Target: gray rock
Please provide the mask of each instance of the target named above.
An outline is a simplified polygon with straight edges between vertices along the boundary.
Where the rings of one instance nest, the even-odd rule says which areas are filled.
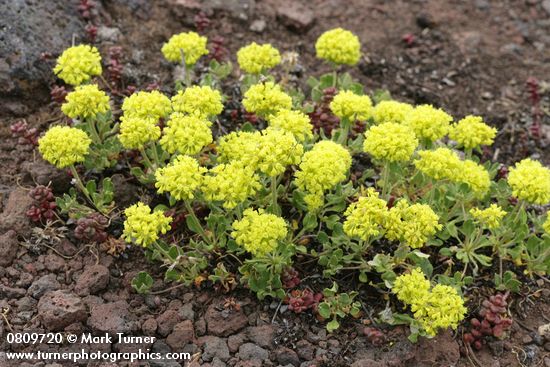
[[[242,360],[257,360],[262,361],[267,360],[269,355],[268,351],[264,349],[253,343],[244,343],[239,348],[238,357]]]
[[[172,333],[170,333],[166,339],[166,343],[175,351],[180,350],[187,344],[192,342],[194,338],[194,328],[192,323],[190,320],[186,320],[180,323],[179,323],[174,326]]]
[[[0,299],[3,298],[7,299],[12,298],[20,298],[26,295],[26,290],[21,288],[15,288],[0,284]]]
[[[84,296],[90,294],[95,294],[100,291],[104,289],[108,286],[110,278],[110,274],[108,268],[102,265],[91,265],[93,266],[86,267],[83,273],[79,277],[76,283],[75,288],[75,292],[79,295]]]
[[[0,256],[0,266],[5,267],[9,266],[13,261],[16,257],[18,248],[19,246],[17,238],[17,234],[14,230],[10,230],[0,236],[0,252],[3,256]]]
[[[261,33],[266,29],[267,23],[264,19],[257,19],[252,22],[249,28],[252,31],[257,33]]]
[[[275,336],[275,330],[274,326],[270,324],[265,325],[250,327],[246,329],[246,333],[250,341],[255,343],[262,347],[271,347]]]
[[[288,28],[301,32],[310,28],[313,24],[315,20],[315,16],[312,10],[303,4],[296,1],[282,0],[278,2],[276,10],[278,20]]]
[[[230,357],[229,349],[225,340],[221,338],[213,336],[208,336],[201,338],[200,342],[203,343],[203,350],[202,359],[205,361],[211,361],[216,358],[222,361],[227,361]]]
[[[541,4],[542,7],[545,12],[549,15],[550,15],[550,0],[544,0]]]
[[[290,365],[298,367],[300,364],[300,359],[296,352],[286,347],[280,347],[274,352],[276,361],[281,365],[286,365],[290,364]]]
[[[38,314],[45,328],[51,331],[58,331],[62,330],[69,325],[78,322],[82,322],[86,320],[87,314],[85,306],[78,296],[65,290],[58,290],[56,291],[49,292],[42,296],[38,304]]]
[[[51,291],[57,290],[60,288],[60,284],[57,280],[54,274],[47,274],[34,281],[28,289],[27,293],[34,298],[38,299],[43,296],[46,292]]]
[[[92,307],[89,319],[88,320],[88,326],[95,330],[95,331],[104,332],[115,334],[119,332],[125,333],[132,330],[129,313],[129,306],[124,300],[110,303],[99,304]]]
[[[78,13],[75,3],[67,1],[0,0],[0,17],[2,25],[0,29],[0,114],[7,113],[23,114],[28,113],[27,104],[33,108],[49,100],[49,91],[48,82],[53,80],[54,76],[50,65],[41,59],[41,53],[46,52],[56,55],[71,45],[73,35],[83,35],[84,25]],[[84,41],[76,38],[77,44]]]
[[[97,38],[101,41],[107,42],[116,43],[121,36],[121,32],[118,28],[112,27],[103,26],[99,26],[98,29],[97,34]]]

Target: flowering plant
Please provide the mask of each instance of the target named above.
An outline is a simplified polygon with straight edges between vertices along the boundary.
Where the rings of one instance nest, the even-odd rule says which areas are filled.
[[[432,337],[445,328],[456,329],[467,313],[468,286],[480,275],[494,273],[495,288],[517,292],[521,273],[509,269],[522,269],[527,277],[550,272],[550,215],[540,215],[540,206],[550,203],[550,168],[528,157],[512,166],[507,177],[497,176],[497,163],[484,159],[479,147],[492,145],[497,131],[478,116],[467,116],[454,123],[455,118],[441,108],[426,104],[417,106],[391,99],[388,93],[368,93],[348,74],[338,69],[358,63],[362,52],[359,39],[349,31],[335,29],[322,34],[316,44],[317,57],[330,62],[334,72],[308,80],[310,95],[289,81],[284,55],[272,46],[252,43],[238,51],[237,60],[245,74],[230,92],[220,80],[232,73],[230,64],[203,64],[200,57],[207,54],[207,38],[192,32],[175,35],[162,46],[162,53],[169,61],[182,63],[185,70],[184,84],[178,81],[173,89],[138,91],[119,101],[91,80],[101,73],[99,52],[86,45],[63,52],[54,71],[69,84],[77,85],[60,108],[72,121],[72,126],[52,126],[38,142],[38,149],[44,159],[61,169],[70,169],[75,186],[51,207],[79,223],[78,233],[91,233],[94,241],[102,241],[118,231],[127,243],[142,247],[147,258],[166,267],[165,280],[198,286],[211,282],[227,293],[239,282],[262,298],[273,297],[288,301],[297,312],[312,310],[334,332],[346,316],[361,317],[363,286],[376,287],[390,301],[378,320],[411,326],[411,341],[420,336]],[[123,209],[115,207],[112,171],[143,186],[143,200]],[[299,277],[310,268],[305,264],[315,264],[324,291],[303,285]],[[132,283],[137,292],[147,292],[154,284],[149,274],[141,273]],[[282,76],[271,69],[282,62]],[[338,280],[343,278],[357,280],[352,286]],[[230,115],[232,125],[223,124]]]

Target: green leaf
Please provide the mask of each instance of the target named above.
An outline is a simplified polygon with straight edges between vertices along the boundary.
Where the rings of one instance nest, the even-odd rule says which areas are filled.
[[[202,227],[201,225],[196,218],[192,215],[187,215],[186,220],[186,222],[188,229],[195,233],[199,233],[199,235],[202,231]]]
[[[154,282],[152,277],[146,272],[143,271],[139,273],[132,279],[131,285],[135,289],[137,293],[141,294],[145,294],[148,293]]]
[[[91,195],[92,194],[96,193],[97,187],[96,182],[93,180],[91,180],[87,182],[86,187],[87,192]]]
[[[304,232],[306,232],[311,230],[317,228],[318,223],[317,220],[317,215],[314,214],[310,212],[308,212],[304,217],[303,222],[303,226]]]
[[[326,328],[328,332],[332,332],[338,329],[340,325],[339,323],[336,319],[332,319],[329,323],[328,321]]]

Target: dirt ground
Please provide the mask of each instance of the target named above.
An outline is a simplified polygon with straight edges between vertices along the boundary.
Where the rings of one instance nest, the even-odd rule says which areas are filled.
[[[196,366],[478,366],[550,366],[550,341],[539,334],[538,327],[550,323],[550,290],[548,278],[526,279],[520,294],[512,296],[509,309],[514,321],[508,338],[491,341],[475,354],[465,348],[461,340],[463,329],[414,344],[407,341],[405,329],[381,327],[387,338],[383,346],[374,346],[363,333],[365,320],[350,320],[335,334],[327,334],[322,324],[309,314],[295,314],[276,302],[258,302],[252,294],[241,288],[227,296],[215,293],[210,287],[186,288],[163,284],[161,270],[145,260],[140,249],[130,248],[120,257],[109,256],[97,246],[81,243],[72,236],[72,226],[35,227],[24,214],[31,201],[26,192],[36,183],[51,183],[56,195],[71,185],[69,176],[46,165],[31,148],[18,144],[8,127],[21,119],[41,131],[63,119],[59,106],[43,95],[22,94],[19,102],[25,105],[24,113],[8,113],[0,119],[0,249],[6,256],[0,262],[0,307],[6,311],[0,319],[0,337],[11,331],[113,332],[157,336],[155,344],[145,346],[157,351],[182,350],[193,354]],[[320,75],[329,69],[315,58],[314,41],[325,30],[340,26],[355,32],[362,41],[364,56],[358,67],[349,71],[365,85],[367,91],[389,90],[394,98],[413,103],[429,103],[442,107],[457,118],[476,113],[500,130],[494,145],[484,154],[507,165],[529,155],[550,165],[550,2],[546,0],[475,0],[439,1],[313,0],[309,1],[245,0],[218,1],[180,0],[109,0],[97,5],[92,19],[101,28],[96,43],[104,56],[112,46],[122,46],[123,85],[141,88],[156,82],[164,92],[173,93],[173,67],[162,59],[159,48],[172,34],[195,28],[195,15],[204,10],[210,23],[203,32],[211,39],[222,35],[231,60],[235,63],[235,52],[250,41],[269,42],[281,50],[299,53],[298,82],[304,86],[308,75]],[[122,207],[147,193],[119,174],[115,201]],[[147,270],[156,278],[153,293],[143,297],[132,290],[129,282],[140,270]],[[484,298],[491,294],[488,286],[467,291],[470,312],[474,316]],[[1,337],[0,351],[43,351],[45,346],[9,344]],[[100,345],[102,351],[123,351],[129,346],[117,343]],[[180,366],[175,362],[147,361],[150,366]],[[46,366],[49,362],[30,361],[13,366]],[[78,345],[50,346],[48,350],[70,350]],[[373,317],[380,311],[377,304],[364,310]],[[86,40],[85,30],[75,35],[77,42]],[[42,61],[52,66],[57,54]],[[0,366],[10,365],[0,352]],[[116,364],[93,362],[88,365],[112,366]],[[304,270],[302,278],[316,277]],[[53,86],[51,75],[43,81]]]

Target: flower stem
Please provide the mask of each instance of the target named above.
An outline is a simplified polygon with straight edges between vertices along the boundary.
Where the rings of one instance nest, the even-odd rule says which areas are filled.
[[[163,165],[160,163],[162,163],[159,157],[156,143],[153,143],[152,149],[153,151],[153,158],[158,169],[159,168]]]
[[[77,171],[73,164],[69,168],[73,177],[75,180],[77,188],[81,191],[89,202],[94,208],[100,212],[102,211],[98,209],[91,197],[86,188]]]
[[[275,214],[280,215],[281,211],[278,205],[277,184],[277,176],[272,176],[271,179],[271,191],[272,205],[271,209],[274,215]]]
[[[140,152],[145,161],[149,166],[149,168],[153,169],[154,165],[155,166],[151,161],[145,151],[144,148],[140,148]]]
[[[189,201],[185,200],[184,203],[189,215],[191,215],[193,219],[194,219],[198,226],[199,234],[203,239],[206,243],[210,245],[210,242],[203,227],[195,213],[193,208]]]
[[[382,171],[382,182],[383,180],[382,198],[383,198],[387,200],[390,194],[389,190],[390,186],[389,180],[390,170],[390,166],[389,168],[390,163],[386,161],[383,166]]]
[[[346,145],[350,127],[350,121],[346,118],[342,118],[341,123],[340,134],[337,141],[339,144]]]

